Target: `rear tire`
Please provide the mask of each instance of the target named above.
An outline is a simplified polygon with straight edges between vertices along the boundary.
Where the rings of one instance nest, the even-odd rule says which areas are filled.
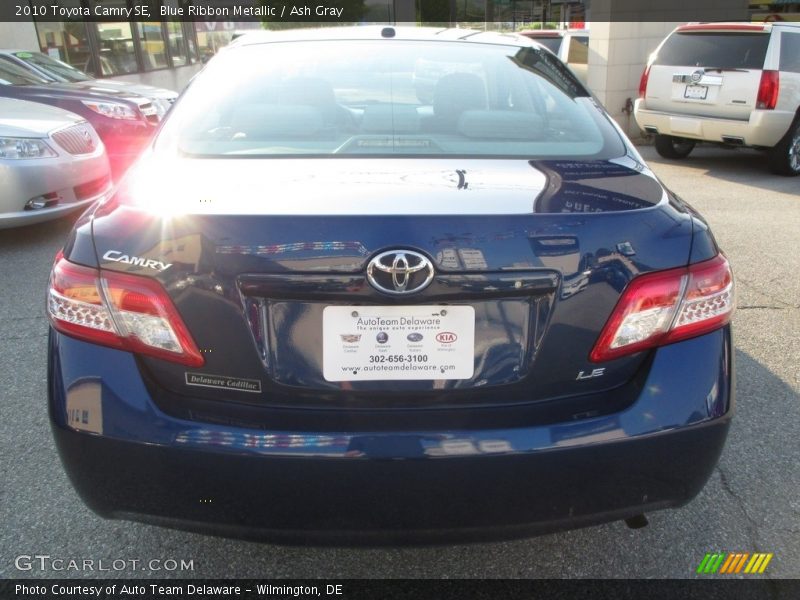
[[[789,131],[783,139],[776,146],[769,150],[768,157],[770,169],[775,173],[786,176],[796,176],[800,175],[800,119],[796,119]]]
[[[687,139],[666,135],[657,134],[655,137],[655,148],[659,155],[665,158],[672,159],[682,159],[687,157],[695,147],[695,142]]]

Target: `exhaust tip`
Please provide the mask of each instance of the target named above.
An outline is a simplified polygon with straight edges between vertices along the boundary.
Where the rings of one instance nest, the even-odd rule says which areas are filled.
[[[629,529],[640,529],[646,527],[649,523],[647,518],[644,514],[641,514],[625,519],[625,523]]]
[[[744,140],[742,137],[734,136],[722,136],[723,143],[736,146],[744,146]]]

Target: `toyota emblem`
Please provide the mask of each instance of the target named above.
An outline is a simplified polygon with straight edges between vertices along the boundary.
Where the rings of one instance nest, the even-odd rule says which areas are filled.
[[[367,279],[374,288],[382,292],[390,294],[407,294],[421,291],[430,284],[434,276],[434,270],[433,265],[429,259],[418,252],[407,250],[391,250],[379,254],[370,261],[367,268]]]
[[[693,72],[690,77],[692,82],[696,83],[700,81],[704,75],[704,70],[700,69]]]

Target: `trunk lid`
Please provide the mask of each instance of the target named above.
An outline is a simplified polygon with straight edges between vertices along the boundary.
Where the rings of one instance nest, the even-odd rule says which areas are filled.
[[[183,159],[159,165],[145,158],[115,200],[97,211],[92,228],[100,267],[157,278],[166,287],[207,362],[197,370],[150,358],[140,360],[147,381],[164,394],[273,407],[358,409],[429,408],[523,403],[610,389],[630,380],[647,357],[638,354],[598,366],[587,361],[593,345],[628,280],[638,274],[687,264],[692,240],[692,218],[668,200],[661,185],[644,166],[630,157],[609,161],[554,161],[436,159]],[[470,377],[375,380],[348,379],[333,381],[324,376],[323,347],[333,339],[344,353],[350,344],[367,342],[383,353],[374,331],[327,331],[324,312],[331,306],[371,315],[416,315],[420,307],[433,313],[467,306],[474,330]],[[377,291],[366,279],[367,266],[376,255],[392,249],[417,253],[431,260],[435,272],[431,284],[418,293],[394,296]],[[402,330],[402,355],[416,352],[410,333],[428,336],[428,330]],[[223,175],[210,181],[203,174],[212,171]]]

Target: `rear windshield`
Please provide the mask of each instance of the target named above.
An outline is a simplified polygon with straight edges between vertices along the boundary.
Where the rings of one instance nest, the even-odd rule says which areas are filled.
[[[727,69],[762,69],[770,36],[766,33],[714,32],[676,32],[669,37],[659,51],[654,65],[713,67]]]
[[[231,49],[219,54],[188,89],[165,123],[156,147],[169,147],[193,156],[408,155],[512,156],[516,157],[571,156],[603,158],[624,154],[622,142],[605,115],[563,64],[545,50],[471,43],[382,40],[270,43]]]
[[[780,70],[789,72],[800,73],[800,33],[796,33],[785,31],[781,33]]]

